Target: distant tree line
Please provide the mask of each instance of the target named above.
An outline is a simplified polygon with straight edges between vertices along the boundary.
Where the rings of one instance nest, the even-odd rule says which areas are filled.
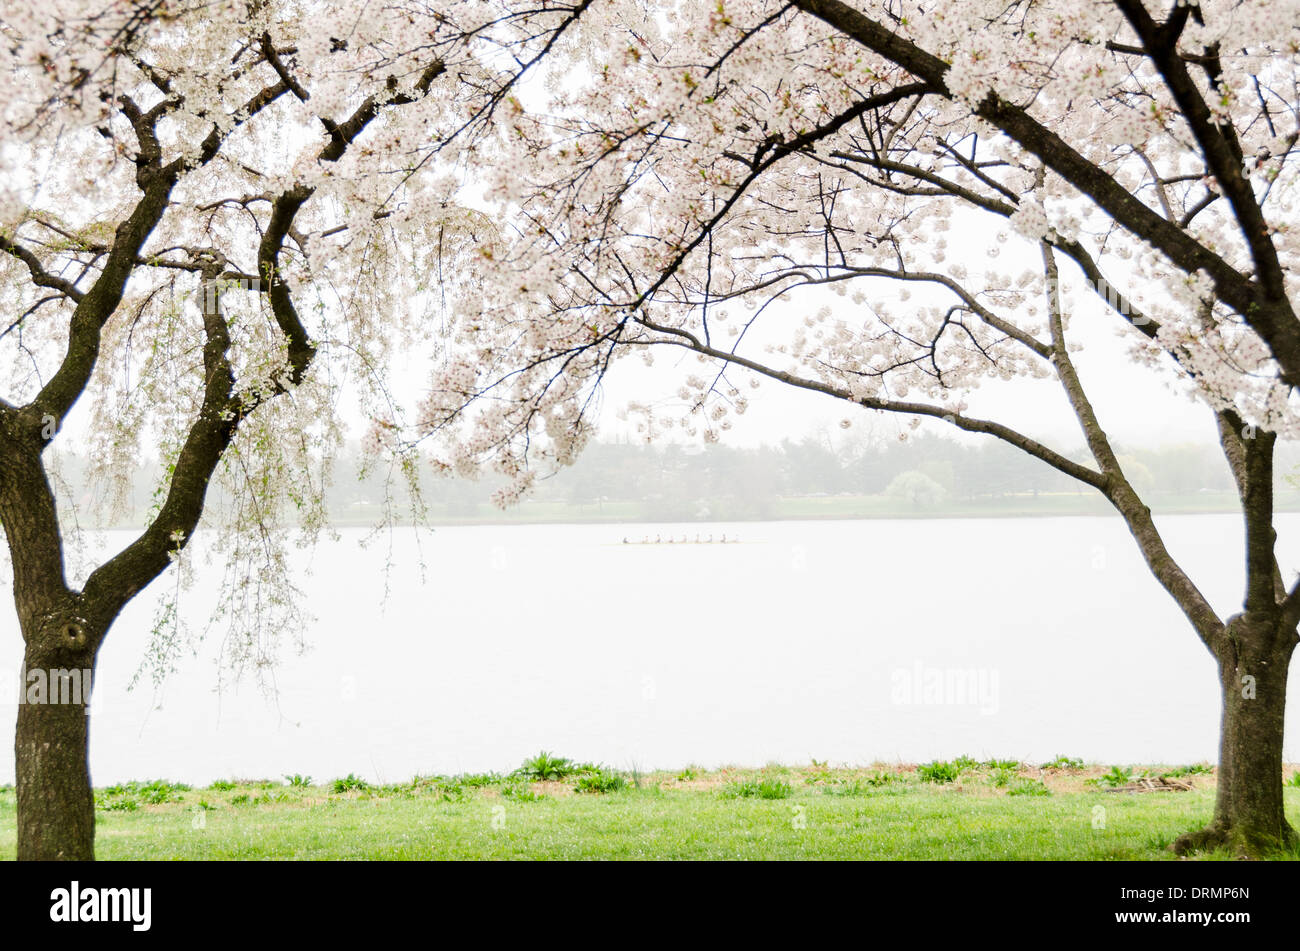
[[[649,445],[607,441],[592,445],[574,466],[539,484],[532,499],[582,507],[637,502],[636,515],[649,519],[762,518],[771,515],[779,499],[845,495],[889,495],[921,506],[941,501],[976,501],[1009,496],[1079,492],[1077,484],[1043,463],[998,441],[967,443],[925,434],[905,439],[835,446],[823,436],[756,447]],[[1183,445],[1126,451],[1122,459],[1133,482],[1155,493],[1190,494],[1206,491],[1232,491],[1231,474],[1213,446]],[[335,465],[326,492],[329,509],[335,516],[374,514],[395,501],[399,511],[408,497],[408,481],[374,462],[364,464],[359,451],[345,452]],[[83,504],[110,491],[120,497],[113,521],[131,522],[145,515],[155,502],[154,490],[162,472],[145,466],[113,488],[88,483],[84,458],[65,454],[58,464],[63,492]],[[438,478],[420,466],[415,479],[430,516],[468,517],[487,514],[493,482]],[[1292,474],[1300,464],[1300,446],[1284,445],[1278,453],[1280,475]]]
[[[715,517],[760,518],[770,515],[781,498],[844,495],[892,495],[912,501],[970,501],[1014,495],[1079,492],[1077,484],[1041,462],[997,441],[966,443],[923,434],[903,441],[879,441],[852,446],[833,446],[828,439],[813,437],[754,448],[737,448],[719,444],[695,446],[601,442],[590,447],[573,467],[538,485],[533,499],[588,507],[605,503],[638,502],[641,517],[664,520]],[[1231,474],[1212,446],[1187,445],[1126,451],[1123,459],[1133,481],[1153,491],[1176,494],[1232,490]],[[470,515],[487,503],[492,484],[449,480],[427,480],[422,484],[425,497],[435,514]],[[347,491],[353,501],[368,498],[366,483],[349,482],[340,472],[335,489]],[[1300,452],[1280,453],[1280,469],[1288,473],[1300,462]]]
[[[917,473],[938,488],[943,497],[968,500],[1009,495],[1078,491],[1077,484],[1039,461],[1004,444],[991,441],[969,444],[934,436],[920,436],[901,441],[880,442],[852,447],[836,447],[817,437],[748,449],[715,444],[700,447],[654,446],[604,443],[593,446],[571,470],[543,485],[536,498],[587,504],[598,501],[660,500],[673,510],[698,500],[730,498],[749,502],[759,515],[764,505],[783,497],[830,495],[873,495],[897,492],[901,477]],[[1219,455],[1208,445],[1130,451],[1125,461],[1133,479],[1159,492],[1183,493],[1232,489],[1231,476]]]

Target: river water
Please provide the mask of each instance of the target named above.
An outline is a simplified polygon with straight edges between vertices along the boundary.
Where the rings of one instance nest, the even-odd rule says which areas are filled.
[[[198,784],[222,777],[273,778],[300,772],[321,781],[351,772],[381,782],[427,773],[510,769],[538,750],[628,768],[831,762],[923,761],[962,754],[1040,761],[1061,753],[1103,763],[1188,762],[1216,757],[1218,700],[1212,659],[1148,571],[1118,518],[874,520],[668,525],[455,526],[417,535],[407,528],[362,549],[360,529],[301,553],[300,585],[313,618],[301,630],[308,652],[285,651],[271,696],[250,680],[217,687],[218,626],[163,685],[127,688],[147,643],[161,582],[141,594],[122,616],[101,654],[92,737],[92,772],[96,784],[161,777]],[[1168,545],[1219,611],[1237,610],[1242,590],[1241,528],[1236,515],[1195,515],[1158,518]],[[22,645],[8,599],[0,611],[0,723],[13,723]],[[202,575],[180,601],[180,613],[195,630],[213,613],[214,574]],[[1300,565],[1300,514],[1278,516],[1282,565]],[[12,747],[5,743],[0,782],[13,782]],[[1287,759],[1300,759],[1293,707]],[[130,536],[106,532],[102,542],[115,551]]]

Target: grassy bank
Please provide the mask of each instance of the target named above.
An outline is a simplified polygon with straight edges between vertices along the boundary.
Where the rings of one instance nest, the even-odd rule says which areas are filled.
[[[97,853],[105,859],[1172,859],[1165,847],[1180,833],[1204,824],[1212,813],[1214,777],[1208,766],[1117,769],[1066,761],[1040,765],[962,760],[941,764],[832,768],[823,765],[635,774],[548,758],[536,759],[512,773],[422,777],[400,785],[372,786],[352,777],[317,785],[304,776],[278,781],[225,781],[200,790],[163,782],[129,784],[97,790]],[[15,857],[14,791],[0,792],[0,860]],[[1187,791],[1152,791],[1133,781],[1143,776],[1173,776]],[[1288,806],[1300,815],[1300,787],[1287,786]]]

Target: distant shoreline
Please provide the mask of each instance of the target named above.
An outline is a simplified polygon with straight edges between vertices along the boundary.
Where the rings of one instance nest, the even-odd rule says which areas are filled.
[[[783,521],[976,519],[983,518],[1120,517],[1102,498],[1091,493],[1039,493],[914,505],[899,499],[881,495],[788,497],[744,505],[733,500],[705,500],[695,504],[693,513],[650,503],[614,501],[582,503],[528,500],[504,512],[484,503],[471,507],[432,502],[427,505],[428,516],[421,524],[431,527],[454,527],[569,524],[708,524]],[[1154,493],[1148,498],[1153,515],[1240,514],[1235,492],[1202,492],[1188,494]],[[371,514],[373,507],[356,507],[334,513],[327,524],[333,528],[377,527],[386,524]],[[1278,492],[1274,510],[1281,514],[1300,512],[1300,491]],[[130,520],[96,528],[100,530],[142,529],[143,520]],[[391,523],[396,527],[410,527],[416,523],[403,517]]]

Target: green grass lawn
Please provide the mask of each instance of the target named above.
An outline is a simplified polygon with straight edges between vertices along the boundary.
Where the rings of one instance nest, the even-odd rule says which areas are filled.
[[[1196,787],[1186,792],[1108,792],[1101,767],[1052,768],[960,763],[954,782],[926,782],[916,767],[893,765],[863,769],[771,766],[761,770],[688,770],[637,776],[584,766],[541,782],[517,774],[426,778],[380,788],[338,780],[334,784],[293,786],[269,781],[220,783],[201,791],[159,782],[97,790],[97,855],[107,859],[1173,859],[1166,847],[1178,834],[1202,826],[1213,812],[1213,774],[1183,774]],[[15,810],[13,789],[0,790],[0,859],[15,858]],[[1300,787],[1287,787],[1288,804],[1300,813]],[[609,791],[579,792],[577,784]]]

